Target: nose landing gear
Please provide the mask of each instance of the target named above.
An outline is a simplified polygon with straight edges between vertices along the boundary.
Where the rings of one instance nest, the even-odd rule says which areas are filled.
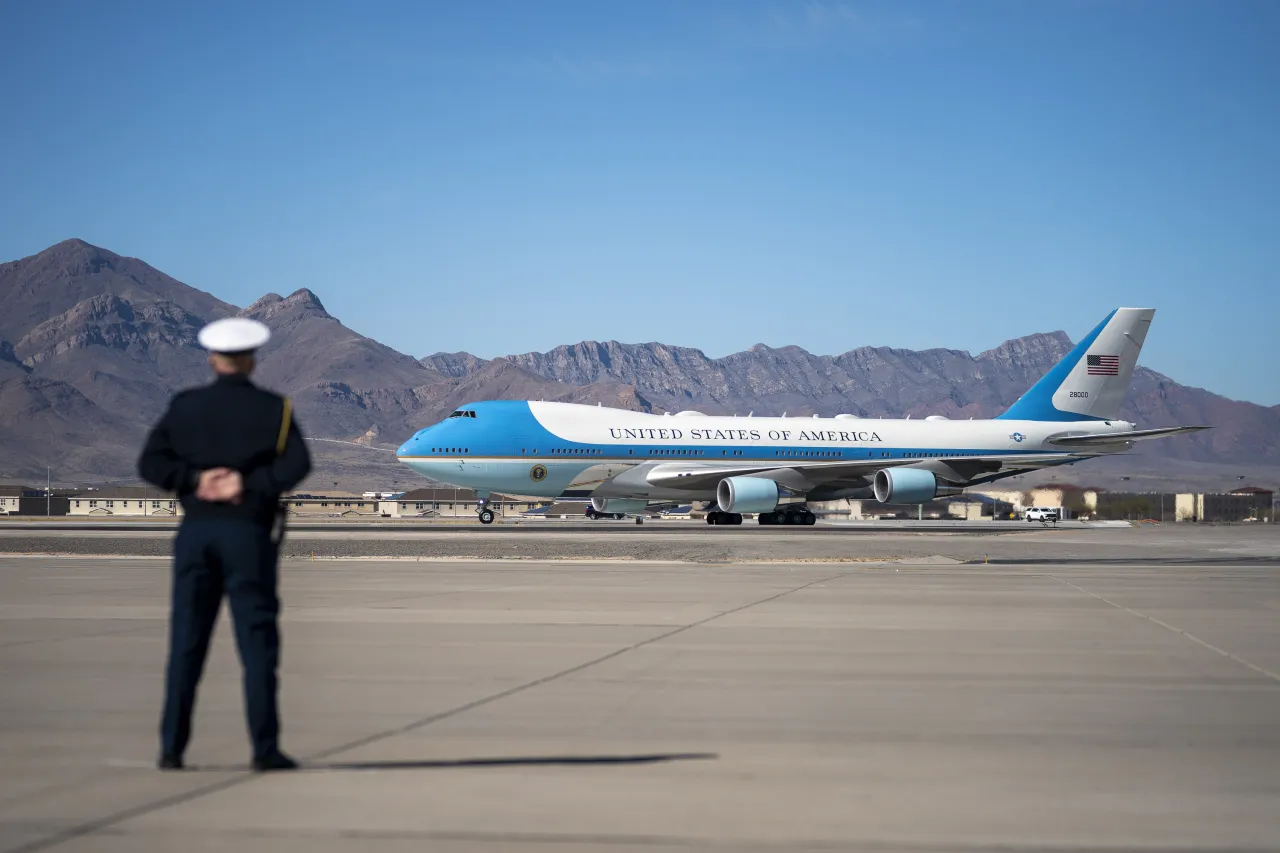
[[[496,516],[493,510],[488,507],[489,500],[487,495],[478,496],[478,501],[476,509],[479,521],[483,524],[487,525],[493,523]]]

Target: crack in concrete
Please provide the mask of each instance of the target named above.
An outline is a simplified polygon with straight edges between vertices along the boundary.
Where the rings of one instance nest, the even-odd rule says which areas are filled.
[[[843,572],[811,581],[678,627],[571,667],[435,714],[428,715],[405,725],[375,733],[313,754],[302,761],[303,767],[309,762],[323,759],[404,734],[572,675],[626,654],[720,619],[781,598],[799,591],[848,576],[854,572]],[[260,774],[242,773],[235,776],[164,798],[145,803],[76,825],[49,837],[32,841],[11,849],[6,853],[32,853],[87,836],[129,820],[202,798],[254,780]]]

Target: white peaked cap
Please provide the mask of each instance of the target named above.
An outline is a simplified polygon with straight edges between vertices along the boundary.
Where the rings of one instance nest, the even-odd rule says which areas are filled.
[[[215,321],[202,328],[198,334],[198,342],[209,351],[217,353],[237,353],[257,350],[270,339],[270,330],[265,324],[248,318],[234,317]]]

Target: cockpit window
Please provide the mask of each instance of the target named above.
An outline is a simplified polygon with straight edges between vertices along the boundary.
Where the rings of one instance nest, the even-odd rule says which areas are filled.
[[[472,418],[476,418],[476,413],[472,410],[456,410],[448,417],[451,418],[465,417]]]

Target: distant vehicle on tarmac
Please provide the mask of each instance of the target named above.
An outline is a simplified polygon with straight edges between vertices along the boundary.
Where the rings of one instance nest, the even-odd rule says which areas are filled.
[[[1054,508],[1042,507],[1033,507],[1025,510],[1024,517],[1026,521],[1056,522],[1060,520],[1058,510]]]

